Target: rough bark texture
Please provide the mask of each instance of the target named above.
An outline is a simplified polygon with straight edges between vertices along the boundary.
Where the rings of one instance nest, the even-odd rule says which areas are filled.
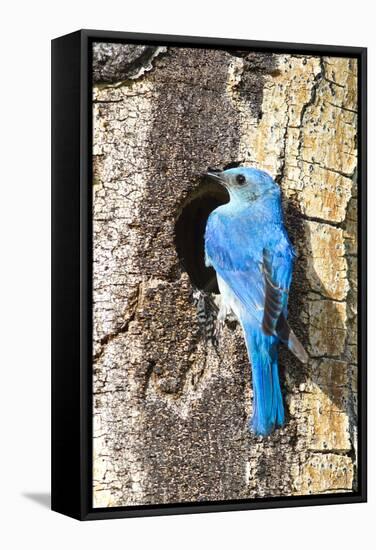
[[[147,60],[148,73],[139,69],[130,75],[118,66],[109,70],[94,57],[96,78],[114,84],[94,84],[94,409],[94,506],[115,506],[351,491],[356,488],[357,398],[357,240],[356,235],[357,95],[356,60],[288,55],[265,55],[215,50],[169,48]],[[264,169],[273,175],[282,187],[287,228],[298,254],[291,293],[289,320],[311,357],[305,367],[283,348],[280,354],[281,378],[288,417],[285,427],[265,439],[253,437],[246,428],[252,405],[250,369],[239,325],[227,322],[214,345],[202,332],[190,280],[176,252],[175,223],[191,194],[202,184],[199,175],[209,167],[222,168],[234,161]]]

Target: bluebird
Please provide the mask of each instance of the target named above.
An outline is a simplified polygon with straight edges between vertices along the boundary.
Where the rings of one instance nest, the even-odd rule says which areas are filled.
[[[222,321],[231,310],[241,325],[252,370],[253,396],[253,415],[248,428],[256,435],[266,436],[284,423],[284,408],[280,385],[278,367],[278,346],[281,341],[305,364],[308,359],[307,354],[289,325],[287,319],[287,307],[295,254],[284,225],[280,189],[271,176],[265,172],[254,168],[238,167],[219,172],[209,172],[208,176],[225,187],[229,194],[229,202],[215,209],[208,218],[205,233],[205,264],[215,269],[221,297],[221,306],[218,316]]]

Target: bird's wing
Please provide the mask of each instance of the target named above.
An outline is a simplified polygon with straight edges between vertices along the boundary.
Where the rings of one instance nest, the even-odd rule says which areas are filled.
[[[283,228],[279,225],[274,226],[270,236],[265,240],[265,228],[261,227],[258,232],[254,227],[251,232],[246,220],[229,220],[214,211],[209,218],[206,229],[205,240],[206,263],[213,266],[217,273],[221,276],[244,306],[249,314],[261,324],[265,333],[275,335],[277,322],[281,312],[286,310],[289,288],[291,280],[294,251]],[[262,246],[262,242],[268,242],[268,247]]]
[[[265,280],[265,303],[262,327],[265,334],[278,336],[281,341],[285,343],[288,347],[301,362],[307,363],[308,356],[304,348],[289,325],[287,318],[287,306],[289,289],[291,281],[292,273],[294,251],[286,235],[286,241],[282,238],[275,242],[273,247],[264,249],[263,256],[264,260],[263,265]]]
[[[292,248],[288,241],[275,243],[275,247],[263,248],[263,268],[265,283],[265,292],[264,313],[262,326],[265,333],[270,335],[276,334],[278,321],[282,313],[287,314],[287,308],[289,289],[291,283],[293,262]]]

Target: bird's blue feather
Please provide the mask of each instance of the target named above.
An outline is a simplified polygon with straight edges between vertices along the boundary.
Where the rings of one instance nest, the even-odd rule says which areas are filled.
[[[253,382],[253,415],[249,424],[250,430],[259,435],[266,436],[277,426],[282,426],[284,421],[284,410],[282,396],[280,387],[278,367],[278,339],[274,336],[267,336],[252,324],[244,322],[243,327],[248,353],[251,361]]]

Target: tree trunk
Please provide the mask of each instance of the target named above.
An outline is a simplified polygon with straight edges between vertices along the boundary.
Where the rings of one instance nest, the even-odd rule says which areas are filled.
[[[94,507],[223,500],[352,491],[356,488],[357,400],[357,220],[356,177],[357,155],[357,60],[343,58],[261,54],[210,49],[163,48],[131,50],[137,46],[96,45],[94,59],[94,90],[94,197],[93,201],[94,257],[94,488]],[[202,318],[209,325],[210,313],[201,310],[195,298],[195,286],[203,289],[209,277],[203,267],[202,236],[206,214],[224,199],[202,180],[201,174],[210,168],[223,168],[235,162],[267,170],[281,186],[287,230],[298,254],[290,293],[289,322],[311,356],[307,365],[302,365],[281,345],[279,363],[287,416],[285,427],[262,439],[251,435],[246,426],[252,411],[251,374],[240,325],[229,320],[213,339],[203,327]]]

